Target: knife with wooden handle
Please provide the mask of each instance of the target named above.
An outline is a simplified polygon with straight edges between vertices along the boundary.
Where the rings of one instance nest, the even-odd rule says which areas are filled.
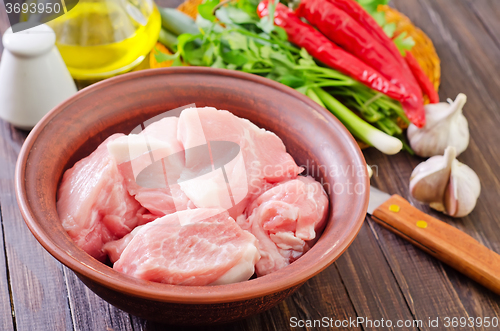
[[[418,247],[496,293],[500,295],[500,255],[489,249],[467,234],[448,224],[430,216],[419,210],[399,195],[390,195],[370,186],[370,198],[368,212],[376,222],[407,240]]]

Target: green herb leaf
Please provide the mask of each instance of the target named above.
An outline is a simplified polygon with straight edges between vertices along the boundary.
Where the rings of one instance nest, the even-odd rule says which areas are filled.
[[[393,40],[398,48],[402,55],[405,56],[407,50],[410,51],[415,44],[415,42],[411,36],[407,36],[407,35],[406,31],[404,31],[395,38]]]
[[[288,57],[287,55],[281,52],[277,51],[273,51],[270,55],[270,58],[274,63],[279,62],[280,65],[283,65],[290,69],[293,69],[295,65]]]
[[[306,82],[305,81],[303,78],[295,76],[296,75],[285,75],[278,81],[281,83],[290,87],[294,88],[298,88],[305,85]]]
[[[227,35],[224,39],[228,42],[231,49],[234,50],[244,50],[248,49],[247,38],[241,34],[236,32],[232,32],[231,34]]]
[[[387,36],[389,36],[389,38],[391,38],[393,37],[397,27],[395,23],[390,23],[383,26],[383,29]]]
[[[385,5],[389,3],[391,1],[389,0],[356,0],[365,10],[373,16],[373,14],[377,12],[377,9],[379,5]],[[384,17],[384,21],[385,23],[385,19]]]
[[[171,66],[173,67],[184,66],[184,65],[178,56],[174,61]]]
[[[156,62],[160,63],[162,62],[174,60],[178,58],[179,56],[179,54],[166,54],[162,52],[158,51],[154,53],[154,55]]]
[[[252,52],[255,57],[261,57],[261,55],[258,47],[253,39],[249,39],[248,43],[248,47],[251,52]]]
[[[269,34],[273,31],[274,27],[274,15],[276,6],[279,2],[279,0],[275,0],[273,1],[269,1],[268,6],[268,15],[261,18],[260,22],[258,24],[259,27],[265,32]]]
[[[196,19],[196,23],[199,29],[200,29],[206,33],[207,32],[213,30],[214,32],[221,33],[224,29],[219,25],[204,18],[200,15],[197,15]]]
[[[253,68],[254,63],[250,62],[246,63],[245,63],[242,68],[242,70],[248,72],[252,70]]]
[[[221,56],[217,56],[216,60],[214,62],[211,66],[211,67],[216,68],[221,68],[225,69],[226,67],[226,66],[222,57]]]
[[[278,38],[283,41],[288,41],[288,36],[285,30],[282,28],[278,26],[274,26],[274,31]]]
[[[248,4],[253,5],[255,7],[257,7],[260,2],[260,0],[248,0]]]
[[[187,33],[185,34],[181,34],[178,38],[178,42],[177,46],[178,52],[184,60],[193,65],[203,65],[203,57],[204,51],[203,47],[200,47],[201,43],[198,41],[203,38],[203,34],[193,35]]]
[[[385,13],[383,12],[379,12],[376,10],[370,13],[370,14],[381,27],[385,27],[384,26],[386,23]]]
[[[232,51],[222,53],[222,55],[221,55],[225,62],[235,65],[237,67],[241,66],[248,62],[248,61],[247,57],[238,50],[230,50]]]
[[[213,14],[214,8],[218,5],[220,1],[218,0],[208,0],[198,6],[198,12],[200,16],[209,21],[214,22],[216,19],[215,15]]]
[[[264,32],[269,33],[271,32],[274,26],[272,21],[269,18],[269,16],[265,16],[261,18],[261,19],[257,24],[258,27],[261,28]]]
[[[203,53],[202,57],[202,61],[204,66],[212,66],[213,62],[214,52],[215,47],[213,43],[209,43],[204,47],[206,48]]]
[[[221,7],[215,12],[215,16],[221,23],[228,24],[232,24],[233,22],[229,16],[229,14],[227,8],[228,7]]]
[[[265,45],[260,48],[260,54],[262,58],[266,59],[270,59],[270,55],[272,51],[272,49],[269,45]]]
[[[190,44],[187,44],[184,50],[184,54],[183,56],[184,60],[193,65],[198,66],[203,66],[204,64],[204,56],[205,52],[202,48],[194,47],[192,43],[188,43]]]
[[[300,51],[299,56],[300,54],[301,58],[298,63],[302,66],[315,66],[316,64],[312,56],[303,48]]]
[[[184,48],[186,44],[197,39],[202,38],[202,36],[201,34],[197,35],[193,35],[188,33],[186,33],[178,36],[178,41],[177,46],[178,52],[182,54]]]
[[[228,9],[227,10],[228,16],[233,23],[239,24],[243,24],[258,23],[259,20],[254,17],[250,16],[248,13],[241,9],[233,7],[224,7]]]

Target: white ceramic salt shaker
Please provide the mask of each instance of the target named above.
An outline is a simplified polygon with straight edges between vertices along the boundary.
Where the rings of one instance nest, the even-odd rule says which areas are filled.
[[[13,33],[11,27],[6,31],[2,40],[5,48],[0,63],[0,117],[18,127],[24,129],[30,129],[48,112],[54,107],[75,93],[77,89],[73,80],[66,67],[62,58],[55,45],[56,36],[54,32],[49,26],[44,24],[19,32]]]

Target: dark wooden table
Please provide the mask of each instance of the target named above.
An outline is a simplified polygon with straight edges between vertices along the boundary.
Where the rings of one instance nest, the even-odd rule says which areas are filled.
[[[347,320],[362,317],[373,321],[373,328],[368,324],[357,327],[351,325],[341,329],[448,330],[498,330],[500,327],[445,327],[446,318],[490,318],[500,318],[500,297],[424,253],[367,218],[357,238],[345,253],[331,266],[308,282],[287,300],[269,311],[233,324],[212,328],[216,330],[288,330],[293,326],[293,316],[304,321],[326,317],[338,320]],[[367,162],[379,169],[371,183],[391,193],[398,193],[428,213],[466,232],[491,249],[500,254],[500,108],[500,0],[393,0],[391,4],[407,15],[432,38],[442,61],[442,85],[440,91],[440,99],[453,98],[460,92],[466,93],[468,97],[465,114],[469,122],[471,140],[468,150],[458,158],[478,172],[482,185],[481,195],[473,213],[462,219],[451,219],[412,200],[408,193],[408,182],[411,171],[422,160],[404,153],[388,157],[372,149],[365,151]],[[0,120],[0,202],[1,212],[0,245],[0,330],[161,330],[178,328],[159,325],[132,316],[106,303],[85,287],[75,275],[46,252],[31,235],[19,212],[14,193],[14,167],[18,153],[27,134]],[[397,327],[397,320],[405,321],[422,320],[422,327]],[[0,31],[4,32],[8,25],[4,9],[0,6]],[[383,320],[393,322],[393,327],[374,327]],[[175,6],[177,0],[161,0],[159,4]],[[439,328],[429,327],[429,320],[439,319]]]

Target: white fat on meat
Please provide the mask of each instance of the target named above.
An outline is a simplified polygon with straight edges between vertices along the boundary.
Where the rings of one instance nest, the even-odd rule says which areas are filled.
[[[218,285],[239,282],[249,279],[254,273],[254,266],[260,257],[256,238],[250,233],[241,229],[225,210],[198,208],[174,213],[155,220],[134,230],[131,234],[119,242],[111,243],[107,246],[108,252],[113,252],[113,257],[118,258],[113,267],[116,270],[137,278],[174,285]]]
[[[121,238],[137,226],[151,220],[143,214],[147,211],[138,202],[131,197],[125,188],[125,182],[123,177],[119,172],[114,158],[108,153],[107,145],[124,135],[116,133],[107,139],[91,154],[78,162],[64,173],[61,184],[58,190],[57,209],[63,227],[78,246],[95,258],[103,262],[107,258],[102,246],[107,242]]]
[[[253,233],[258,240],[261,258],[256,265],[257,276],[265,275],[285,267],[305,253],[316,238],[318,232],[322,230],[325,224],[328,211],[328,199],[321,185],[310,176],[306,177],[299,176],[295,179],[279,183],[261,195],[250,204],[247,209],[247,218],[242,216],[238,217],[238,224],[243,228]]]
[[[273,133],[260,128],[249,121],[238,117],[227,111],[208,107],[203,108],[190,108],[183,110],[179,118],[177,136],[186,151],[186,168],[191,170],[199,166],[200,152],[193,147],[209,146],[212,164],[212,171],[199,171],[204,174],[200,176],[190,175],[191,180],[180,183],[182,190],[197,207],[223,208],[230,211],[231,216],[236,217],[242,213],[246,207],[247,203],[262,193],[274,183],[295,178],[303,169],[297,166],[292,157],[287,153],[284,145],[280,138]],[[239,152],[229,161],[224,164],[218,163],[219,159],[225,159],[233,157],[234,150],[213,142],[232,142],[234,146],[238,146]],[[205,188],[210,188],[211,194]],[[218,148],[213,146],[223,146]]]
[[[178,117],[167,117],[151,124],[138,134],[132,134],[119,138],[108,145],[108,149],[111,154],[116,159],[120,173],[124,176],[128,192],[143,206],[149,210],[153,215],[161,216],[194,207],[180,187],[177,181],[184,167],[184,150],[177,138],[177,131]]]

